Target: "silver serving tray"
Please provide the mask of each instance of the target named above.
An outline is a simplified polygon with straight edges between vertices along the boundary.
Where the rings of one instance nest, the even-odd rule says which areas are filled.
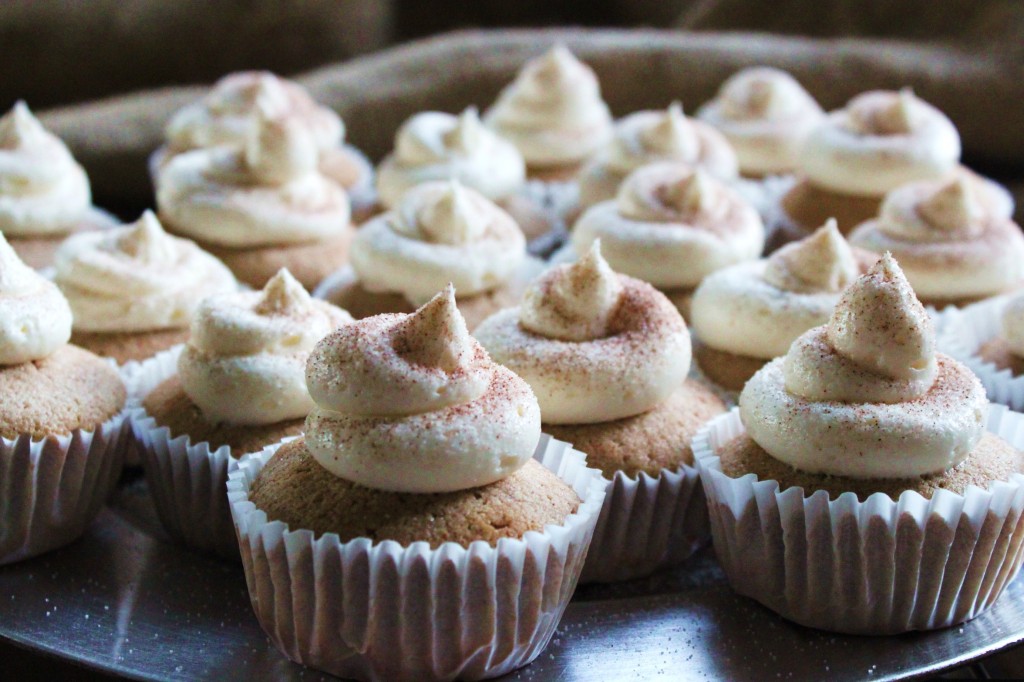
[[[18,646],[117,675],[150,680],[207,679],[277,680],[326,679],[323,675],[288,661],[268,642],[252,614],[241,566],[190,552],[167,541],[156,520],[143,479],[137,479],[123,485],[83,539],[70,546],[35,559],[0,568],[0,637]],[[509,677],[526,680],[607,680],[652,678],[750,680],[784,679],[877,680],[908,678],[959,666],[1024,639],[1024,581],[1013,582],[993,609],[967,624],[932,633],[885,637],[838,636],[797,626],[731,591],[710,550],[704,550],[679,569],[627,584],[580,587],[549,647],[534,663]]]

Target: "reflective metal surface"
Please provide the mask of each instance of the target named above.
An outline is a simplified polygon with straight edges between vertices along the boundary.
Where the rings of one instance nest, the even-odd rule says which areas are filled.
[[[0,569],[0,639],[115,674],[155,680],[193,679],[314,680],[324,676],[286,661],[266,640],[251,612],[240,566],[184,551],[166,541],[158,527],[142,480],[121,486],[116,499],[82,540],[60,551]],[[655,678],[754,680],[777,679],[896,679],[954,667],[1024,639],[1024,581],[1015,581],[993,609],[969,624],[933,633],[881,638],[838,636],[793,626],[753,602],[732,594],[709,550],[675,571],[625,585],[580,587],[551,646],[534,663],[511,677],[524,680],[594,680]]]

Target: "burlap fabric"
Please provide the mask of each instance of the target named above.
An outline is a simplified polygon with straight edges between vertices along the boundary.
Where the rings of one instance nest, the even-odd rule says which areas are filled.
[[[997,169],[1005,181],[1024,175],[1024,118],[1016,114],[1024,97],[1024,80],[1013,52],[981,52],[969,47],[872,39],[812,39],[744,33],[693,33],[684,31],[551,29],[460,32],[414,43],[308,73],[298,79],[321,101],[336,109],[347,123],[349,140],[377,159],[391,147],[395,129],[406,117],[425,108],[457,111],[471,103],[486,107],[525,60],[558,41],[566,44],[597,70],[605,97],[617,116],[644,107],[662,107],[677,98],[690,110],[711,97],[724,79],[740,67],[767,63],[791,71],[826,108],[836,108],[861,90],[913,86],[917,94],[947,112],[960,130],[968,162]],[[66,140],[89,172],[98,201],[106,206],[142,208],[152,202],[145,157],[160,144],[165,121],[177,108],[203,95],[200,87],[155,90],[46,112],[43,122]]]

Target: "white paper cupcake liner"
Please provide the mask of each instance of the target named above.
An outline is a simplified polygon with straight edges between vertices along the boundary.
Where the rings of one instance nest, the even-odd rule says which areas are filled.
[[[68,544],[81,536],[98,513],[115,486],[121,473],[124,443],[128,433],[127,410],[122,411],[93,430],[78,429],[67,435],[33,439],[26,434],[12,440],[0,437],[0,565],[28,558]]]
[[[345,144],[344,149],[360,168],[361,172],[359,181],[346,190],[351,203],[352,212],[354,216],[364,214],[376,206],[378,199],[375,183],[375,173],[374,166],[363,152],[350,144]]]
[[[529,531],[520,539],[503,538],[494,547],[480,540],[465,548],[450,541],[433,550],[423,541],[404,547],[392,540],[374,544],[368,538],[342,542],[335,533],[316,538],[310,530],[290,530],[284,522],[270,520],[248,500],[249,486],[278,446],[244,457],[229,479],[228,491],[252,605],[260,624],[278,648],[292,660],[341,677],[364,679],[478,679],[499,676],[533,661],[547,645],[576,586],[605,494],[605,481],[597,470],[586,468],[584,455],[567,444],[543,436],[534,457],[574,488],[583,501],[563,525],[547,525],[542,532]]]
[[[665,470],[655,477],[641,471],[635,478],[618,471],[610,482],[594,534],[589,555],[591,559],[584,566],[581,582],[614,582],[642,577],[683,562],[710,540],[710,529],[705,498],[697,469],[684,465],[676,471]]]
[[[231,448],[225,445],[212,451],[208,442],[193,443],[186,434],[172,439],[169,428],[160,426],[146,413],[141,401],[160,384],[177,373],[177,360],[183,346],[178,346],[141,363],[132,377],[130,418],[131,428],[156,511],[163,527],[173,539],[196,549],[214,552],[223,557],[238,560],[238,551],[226,494],[228,475],[237,468],[237,460],[231,456]]]
[[[716,449],[745,431],[736,409],[711,421],[695,437],[693,447],[708,500],[714,547],[732,587],[790,620],[819,629],[861,634],[888,634],[945,627],[974,618],[991,605],[1020,568],[1024,535],[1024,476],[1014,473],[1008,482],[994,482],[987,491],[971,486],[963,496],[942,489],[929,500],[910,490],[895,500],[880,492],[861,502],[854,493],[846,493],[831,501],[824,490],[805,498],[801,487],[780,490],[777,480],[759,481],[753,473],[734,479],[723,474]],[[995,405],[990,410],[987,428],[1019,449],[1024,448],[1024,416]]]
[[[944,313],[941,332],[938,336],[938,348],[966,365],[980,380],[990,401],[1007,406],[1016,411],[1024,411],[1024,375],[1015,377],[1010,369],[999,369],[992,363],[980,357],[978,353],[982,345],[998,336],[1001,331],[1001,315],[1011,296],[1000,296],[965,308]]]

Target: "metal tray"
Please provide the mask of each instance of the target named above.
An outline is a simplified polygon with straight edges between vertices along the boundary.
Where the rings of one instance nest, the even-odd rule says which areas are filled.
[[[0,640],[112,674],[151,680],[199,679],[292,680],[325,679],[323,675],[289,662],[266,640],[251,611],[241,566],[193,553],[170,543],[159,528],[142,478],[122,483],[114,499],[83,539],[62,550],[0,569]],[[551,645],[534,663],[509,677],[522,680],[705,679],[752,680],[781,679],[897,679],[933,673],[966,663],[1024,639],[1024,580],[1014,581],[994,608],[968,624],[936,632],[889,637],[838,636],[797,626],[731,591],[710,550],[704,550],[679,569],[644,580],[616,585],[580,587]]]

